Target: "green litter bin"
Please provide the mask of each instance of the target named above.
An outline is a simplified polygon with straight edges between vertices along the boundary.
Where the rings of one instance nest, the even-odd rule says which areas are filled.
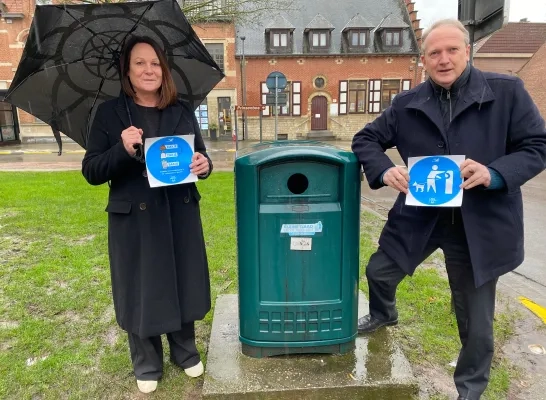
[[[236,197],[240,338],[243,354],[254,357],[301,353],[344,353],[353,349],[357,333],[359,258],[360,190],[360,166],[353,152],[316,142],[284,141],[265,143],[238,152],[235,162],[235,185]]]

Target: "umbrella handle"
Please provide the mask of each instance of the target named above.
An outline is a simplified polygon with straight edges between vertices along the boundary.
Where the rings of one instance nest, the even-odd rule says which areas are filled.
[[[143,145],[141,144],[137,144],[139,145],[133,145],[133,147],[137,150],[134,156],[133,156],[136,160],[142,162],[140,163],[145,163],[144,152]],[[134,126],[133,125],[130,109],[129,107],[126,93],[123,93],[126,109],[129,121],[130,126]]]

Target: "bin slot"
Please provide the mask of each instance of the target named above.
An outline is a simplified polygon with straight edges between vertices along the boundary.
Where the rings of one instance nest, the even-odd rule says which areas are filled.
[[[304,201],[315,203],[320,203],[337,202],[339,198],[339,166],[325,162],[311,161],[287,161],[279,163],[270,164],[261,168],[259,173],[260,197],[260,203],[288,203],[293,200]]]

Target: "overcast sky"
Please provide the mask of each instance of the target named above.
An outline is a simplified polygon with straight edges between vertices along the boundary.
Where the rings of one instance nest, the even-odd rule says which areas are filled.
[[[417,16],[421,21],[421,28],[427,28],[433,22],[438,19],[452,17],[457,18],[457,8],[458,0],[414,0],[416,9],[418,12]],[[509,21],[518,21],[523,18],[527,18],[531,22],[546,22],[546,0],[510,0],[510,4]]]

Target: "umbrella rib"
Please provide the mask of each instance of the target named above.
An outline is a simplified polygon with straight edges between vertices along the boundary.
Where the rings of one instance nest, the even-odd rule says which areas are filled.
[[[110,52],[114,52],[113,51],[104,41],[99,35],[85,25],[78,19],[73,15],[70,12],[67,8],[65,3],[64,7],[64,11],[71,17],[82,27],[89,32],[95,37],[96,37],[102,42],[104,46],[110,50]]]
[[[92,104],[89,110],[90,110],[87,118],[86,131],[86,135],[88,135],[89,128],[89,124],[91,117],[92,111],[96,103],[98,97],[102,89],[105,80],[104,76],[100,83],[99,88],[98,88]],[[86,140],[87,142],[87,138],[86,136]]]
[[[34,71],[27,76],[15,87],[7,93],[5,97],[6,99],[22,85],[29,79],[36,74],[43,71],[53,68],[58,67],[62,67],[75,63],[89,60],[93,59],[97,59],[110,60],[110,59],[105,57],[93,56],[95,57],[83,58],[79,59],[69,62],[61,64],[58,64],[46,67],[41,68],[35,71]]]
[[[151,3],[147,7],[142,13],[134,25],[128,32],[125,36],[120,43],[120,49],[123,48],[123,47],[128,36],[134,32],[137,28],[140,22],[144,17],[146,13],[150,10],[155,3]]]

